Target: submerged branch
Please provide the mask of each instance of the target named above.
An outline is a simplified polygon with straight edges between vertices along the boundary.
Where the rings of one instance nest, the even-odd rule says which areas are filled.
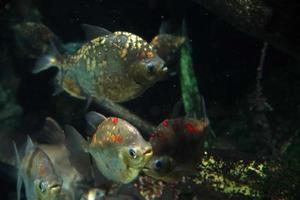
[[[102,99],[98,98],[98,99],[93,101],[98,107],[115,116],[120,117],[128,121],[129,122],[142,132],[148,135],[150,135],[153,131],[155,127],[151,124],[150,123],[145,121],[127,109],[120,105],[109,100],[109,99],[102,97],[100,98]]]
[[[201,5],[237,29],[245,33],[263,41],[266,41],[276,48],[290,55],[299,60],[300,54],[300,44],[294,29],[299,22],[297,11],[297,2],[290,2],[290,4],[278,1],[262,0],[192,0]]]

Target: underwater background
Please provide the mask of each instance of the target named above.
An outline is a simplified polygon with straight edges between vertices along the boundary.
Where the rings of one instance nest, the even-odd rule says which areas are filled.
[[[13,140],[20,146],[25,144],[27,135],[37,139],[46,117],[54,118],[62,127],[66,124],[72,124],[82,134],[86,129],[85,114],[92,110],[107,116],[116,116],[126,119],[138,129],[145,140],[149,141],[151,133],[150,129],[157,126],[166,119],[171,119],[186,116],[197,118],[204,112],[202,106],[205,99],[205,115],[209,120],[210,129],[204,143],[198,143],[206,156],[200,156],[198,171],[194,173],[182,183],[158,183],[159,179],[148,180],[142,172],[140,176],[148,181],[137,178],[131,185],[143,185],[137,189],[142,195],[133,199],[299,199],[300,177],[300,65],[300,36],[296,29],[300,21],[299,9],[300,5],[297,1],[269,0],[227,0],[191,0],[187,1],[173,0],[59,0],[0,0],[0,150],[0,181],[1,199],[16,199],[17,170],[14,164]],[[174,73],[166,78],[152,85],[144,93],[133,99],[122,103],[94,102],[87,106],[87,101],[72,97],[66,91],[53,96],[55,89],[54,78],[58,70],[54,67],[37,74],[31,73],[37,61],[43,55],[35,50],[36,46],[45,44],[41,38],[46,34],[16,26],[25,22],[32,22],[45,25],[56,35],[63,44],[73,43],[65,48],[70,52],[75,52],[86,40],[81,24],[90,24],[104,28],[112,32],[125,31],[139,36],[149,42],[162,31],[177,35],[185,35],[186,41],[168,67]],[[187,146],[178,144],[180,155],[188,157],[192,151]],[[154,187],[165,188],[165,196],[151,197]],[[125,113],[118,105],[128,109],[130,116],[124,117]],[[139,118],[130,117],[132,113]],[[184,68],[190,72],[184,74]]]

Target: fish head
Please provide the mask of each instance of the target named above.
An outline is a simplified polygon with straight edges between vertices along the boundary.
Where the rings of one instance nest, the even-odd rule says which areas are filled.
[[[91,188],[81,196],[80,200],[104,200],[106,195],[106,193],[104,189],[96,188]]]
[[[152,151],[152,147],[149,142],[145,141],[141,134],[135,127],[125,120],[115,117],[108,117],[98,125],[97,129],[89,146],[89,150],[94,158],[96,162],[98,162],[100,167],[105,161],[110,165],[113,159],[114,166],[109,169],[110,171],[106,173],[115,176],[114,180],[124,183],[128,183],[137,177],[139,173],[144,166],[150,159],[153,153]],[[111,178],[107,175],[104,176]]]
[[[167,156],[153,156],[143,169],[143,172],[147,175],[155,178],[158,179],[161,177],[164,177],[171,172],[174,165],[173,164],[173,160],[171,157]]]
[[[139,131],[132,125],[128,122],[122,119],[120,119],[118,123],[119,127],[118,132],[122,136],[123,140],[122,145],[120,149],[120,156],[126,165],[129,167],[137,169],[142,169],[146,163],[150,160],[153,154],[152,148],[151,144],[144,139]]]
[[[38,199],[43,200],[54,200],[59,199],[61,191],[62,183],[62,181],[48,179],[48,180],[41,177],[42,178],[39,178],[34,181],[34,185],[35,191],[38,197]]]
[[[165,61],[161,58],[153,51],[150,52],[152,53],[148,53],[148,56],[144,56],[142,59],[138,59],[138,61],[133,63],[130,67],[130,72],[129,70],[130,75],[136,83],[140,84],[141,85],[147,85],[145,86],[151,85],[158,81],[162,80],[166,78],[168,74],[168,69],[165,65]]]
[[[174,160],[171,156],[164,155],[162,156],[153,156],[151,160],[147,163],[143,169],[143,171],[146,175],[156,179],[161,180],[167,182],[174,182],[178,181],[183,178],[182,177],[186,176],[191,175],[196,172],[196,168],[191,164],[189,164],[185,165]]]
[[[123,147],[121,151],[121,157],[126,165],[127,167],[141,170],[145,165],[151,158],[153,154],[151,144],[145,141],[141,143],[137,143],[136,145],[131,145],[127,147]]]
[[[150,144],[143,147],[142,147],[138,145],[134,146],[124,147],[120,150],[119,155],[120,161],[124,167],[125,170],[120,174],[122,174],[120,177],[120,182],[125,183],[123,184],[129,183],[135,179],[139,174],[149,160],[151,159],[152,155],[152,149]]]
[[[28,166],[32,166],[31,173],[34,177],[33,180],[33,184],[34,190],[38,198],[38,199],[42,200],[47,199],[53,200],[58,198],[61,191],[62,185],[62,179],[58,176],[50,159],[44,151],[37,147],[35,151],[33,153],[33,163]]]

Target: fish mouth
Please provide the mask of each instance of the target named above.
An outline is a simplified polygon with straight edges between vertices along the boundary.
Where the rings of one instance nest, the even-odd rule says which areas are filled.
[[[161,67],[160,68],[157,72],[158,77],[161,79],[165,78],[169,71],[168,67],[164,65]]]
[[[148,167],[144,167],[142,170],[143,173],[148,176],[155,178],[159,178],[160,177],[159,174],[154,171],[152,171],[154,170]]]
[[[147,162],[152,158],[153,154],[153,150],[151,149],[147,149],[144,153],[144,158],[146,159],[143,159]]]
[[[59,184],[55,184],[51,186],[50,185],[50,190],[53,192],[59,192],[61,189],[61,185]]]
[[[142,171],[146,173],[150,171],[151,169],[150,168],[145,166],[142,170]]]

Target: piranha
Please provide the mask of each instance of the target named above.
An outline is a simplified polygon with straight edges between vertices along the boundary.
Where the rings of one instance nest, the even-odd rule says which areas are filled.
[[[148,162],[143,170],[145,174],[154,178],[168,182],[172,182],[180,180],[183,176],[193,174],[196,170],[197,164],[201,159],[202,154],[203,156],[204,137],[209,124],[208,119],[194,119],[186,117],[180,117],[182,118],[167,119],[160,123],[149,139],[153,149],[153,158]]]
[[[72,139],[66,137],[64,131],[54,119],[47,117],[44,125],[42,130],[38,133],[37,139],[39,142],[39,148],[43,150],[49,157],[58,175],[62,178],[63,182],[62,189],[62,196],[64,200],[71,199],[78,199],[86,190],[86,188],[92,187],[94,180],[92,164],[88,154],[76,151],[77,147],[73,147]]]
[[[94,128],[92,136],[91,141],[87,142],[72,126],[66,126],[65,130],[68,136],[69,137],[75,139],[78,147],[84,151],[90,153],[93,158],[98,169],[106,178],[117,183],[128,183],[134,180],[139,174],[139,173],[150,159],[152,155],[152,148],[149,142],[145,141],[138,130],[128,122],[120,118],[114,117],[109,117],[107,118],[100,114],[92,111],[87,114],[86,117],[87,123]]]
[[[57,40],[56,36],[48,27],[41,23],[29,22],[20,22],[22,23],[15,24],[13,27],[13,32],[14,30],[16,52],[21,55],[31,58],[38,58],[48,52],[51,46],[49,42],[53,40]]]
[[[89,41],[84,44],[73,55],[61,55],[54,47],[53,54],[46,55],[38,60],[33,73],[38,73],[53,66],[59,69],[55,78],[55,82],[58,88],[56,92],[65,91],[76,98],[85,99],[94,98],[98,99],[104,97],[116,102],[124,102],[136,98],[155,83],[166,78],[168,74],[168,69],[165,65],[164,60],[159,57],[152,45],[140,37],[131,33],[118,31],[113,33],[103,28],[87,25],[82,25],[88,36]]]
[[[21,161],[15,142],[14,147],[16,155],[17,166],[18,170],[17,181],[17,199],[20,200],[20,198],[22,183],[24,183],[25,187],[26,196],[28,200],[57,200],[59,199],[62,186],[62,180],[58,175],[50,159],[46,153],[42,149],[37,146],[33,144],[32,140],[28,136],[25,152],[23,157]]]
[[[169,72],[171,67],[175,68],[176,64],[179,60],[180,50],[185,41],[185,37],[164,33],[160,33],[160,34],[156,36],[152,39],[151,43],[159,56],[165,61],[167,67],[168,66],[169,68]]]

